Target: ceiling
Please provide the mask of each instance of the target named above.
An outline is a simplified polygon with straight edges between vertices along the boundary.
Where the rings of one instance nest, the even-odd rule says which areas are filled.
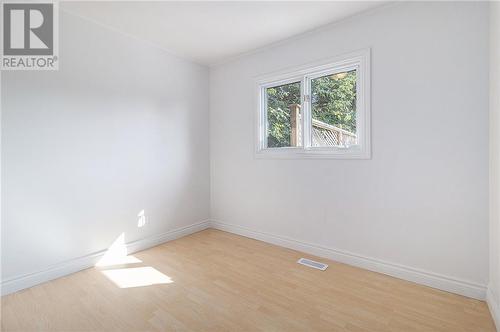
[[[61,7],[66,11],[81,16],[155,44],[175,54],[199,63],[209,65],[223,62],[233,57],[268,45],[384,4],[384,1],[293,2],[289,1],[275,2],[216,2],[206,1],[202,2],[124,1],[109,1],[105,2],[89,1],[62,2]]]

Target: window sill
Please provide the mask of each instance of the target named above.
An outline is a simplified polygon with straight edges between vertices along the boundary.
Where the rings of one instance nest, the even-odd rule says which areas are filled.
[[[367,150],[352,148],[311,148],[307,149],[299,148],[270,148],[266,149],[261,149],[255,152],[255,158],[258,159],[357,159],[366,160],[371,159],[371,153]]]

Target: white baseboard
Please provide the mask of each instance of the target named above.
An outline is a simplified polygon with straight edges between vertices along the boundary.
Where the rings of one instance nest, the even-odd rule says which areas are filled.
[[[211,227],[217,229],[259,240],[310,254],[343,263],[388,275],[427,286],[457,294],[481,300],[485,300],[486,296],[486,286],[479,284],[410,267],[392,263],[340,250],[316,245],[281,236],[257,231],[246,228],[217,221],[211,221]]]
[[[442,275],[355,254],[344,251],[320,246],[277,235],[256,231],[235,225],[209,220],[194,224],[126,244],[128,253],[132,253],[152,247],[211,227],[217,229],[270,243],[351,265],[403,279],[442,290],[481,300],[486,299],[495,322],[500,322],[500,311],[498,306],[491,296],[489,290],[487,295],[486,286]],[[1,295],[5,295],[85,269],[94,266],[107,250],[103,250],[98,252],[57,264],[38,272],[10,278],[1,282]]]
[[[54,265],[44,270],[3,280],[1,283],[1,296],[6,295],[45,282],[80,271],[87,268],[93,267],[105,253],[107,249],[80,257]],[[209,228],[210,222],[207,220],[204,221],[156,235],[151,236],[143,239],[131,242],[126,244],[127,249],[127,253],[131,254],[190,234]]]
[[[490,287],[488,287],[486,297],[486,301],[488,305],[491,314],[496,327],[497,331],[500,332],[500,307],[493,295],[492,291]]]

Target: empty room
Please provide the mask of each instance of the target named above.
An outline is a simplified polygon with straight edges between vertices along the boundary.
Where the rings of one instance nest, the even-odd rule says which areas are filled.
[[[500,331],[500,1],[50,1],[5,1],[0,2],[1,148],[1,300],[0,313],[1,331],[138,331],[409,332],[414,331],[485,332]]]

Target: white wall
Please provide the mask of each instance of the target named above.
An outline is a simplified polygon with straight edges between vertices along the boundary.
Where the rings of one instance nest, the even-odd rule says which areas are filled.
[[[246,229],[257,237],[270,238],[275,235],[345,252],[375,259],[375,263],[385,261],[388,268],[401,265],[406,274],[416,273],[413,269],[424,271],[423,279],[429,278],[471,289],[462,292],[483,297],[488,275],[488,4],[467,2],[419,3],[396,3],[237,59],[212,69],[210,81],[211,191],[211,213],[214,220],[231,225],[225,229]],[[254,159],[255,77],[272,72],[361,49],[368,47],[372,50],[372,160],[270,160]]]
[[[500,256],[499,248],[500,234],[500,91],[500,2],[491,2],[490,5],[490,182],[490,256],[489,290],[488,297],[488,303],[498,328],[500,329]]]
[[[124,231],[127,242],[145,238],[209,219],[208,68],[172,56],[158,48],[61,11],[60,21],[60,70],[52,72],[2,72],[2,248],[3,280],[38,271],[59,263],[105,249]],[[137,228],[138,213],[144,208],[148,222],[145,227]]]

